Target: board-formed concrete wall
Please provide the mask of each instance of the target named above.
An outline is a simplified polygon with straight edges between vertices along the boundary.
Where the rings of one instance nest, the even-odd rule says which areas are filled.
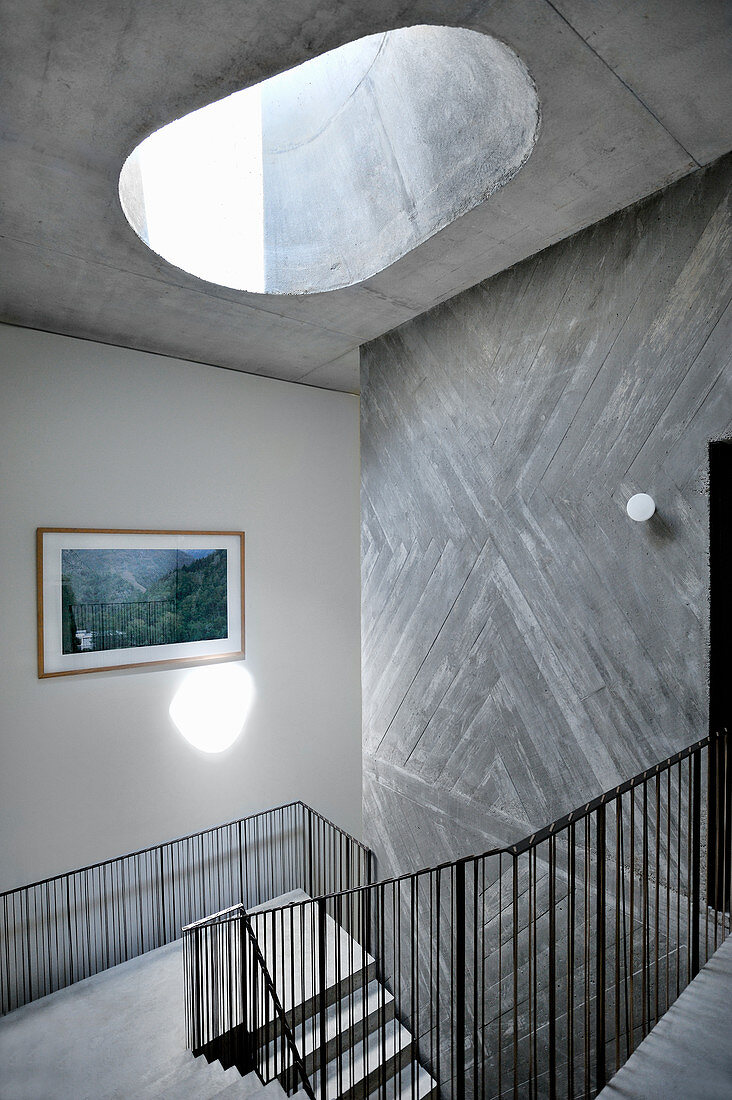
[[[732,164],[728,158],[443,304],[362,349],[362,660],[365,830],[385,872],[412,869],[525,835],[622,779],[704,735],[707,724],[707,441],[732,432],[729,188]],[[657,501],[658,514],[647,524],[632,523],[624,509],[634,492],[647,490]]]
[[[24,329],[0,326],[0,599],[3,621],[0,649],[0,891],[301,797],[354,833],[360,830],[360,752],[358,510],[358,403],[355,397]],[[241,738],[221,755],[206,755],[184,741],[168,716],[169,703],[188,673],[179,667],[117,671],[39,680],[36,674],[35,528],[41,526],[246,531],[246,666],[254,681],[255,699]]]

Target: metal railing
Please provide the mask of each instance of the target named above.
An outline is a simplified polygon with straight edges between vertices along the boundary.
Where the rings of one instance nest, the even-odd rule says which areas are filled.
[[[370,853],[366,847],[302,802],[294,802],[194,834],[47,879],[0,894],[0,1009],[2,1014],[63,987],[180,938],[184,925],[240,901],[248,908],[299,888],[312,892],[331,892],[369,881]]]
[[[82,604],[69,604],[67,608],[70,635],[75,646],[80,650],[96,651],[122,648],[133,646],[163,645],[177,641],[177,605],[175,600],[156,600],[158,601],[98,602]]]
[[[380,1095],[485,1100],[495,1097],[595,1097],[730,931],[730,828],[728,742],[726,734],[706,738],[618,786],[515,845],[410,874],[313,899],[304,897],[254,915],[239,907],[185,931],[188,1036],[194,1049],[229,1036],[228,1063],[257,1070],[265,1081],[278,1077],[290,1091],[306,1071],[312,1093],[322,1100],[350,1093],[361,1078]],[[271,1013],[262,1012],[262,979],[248,949],[254,935],[289,1030],[286,1040],[273,1035]],[[425,1071],[435,1084],[425,1086]]]
[[[240,905],[211,918],[196,922],[184,929],[184,976],[186,988],[186,1029],[189,1047],[195,1055],[205,1054],[209,1060],[217,1058],[225,1069],[235,1064],[244,1072],[255,1071],[264,1082],[280,1076],[289,1094],[301,1087],[314,1100],[314,1095],[285,1010],[278,995],[251,919]],[[237,912],[238,920],[229,920],[231,912]],[[205,986],[200,982],[203,975],[207,977]],[[209,993],[215,985],[216,996]]]

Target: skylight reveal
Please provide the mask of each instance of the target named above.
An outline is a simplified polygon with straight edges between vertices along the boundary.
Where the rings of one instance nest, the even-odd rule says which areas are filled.
[[[418,26],[362,38],[171,122],[142,141],[125,162],[118,187],[126,218],[143,242],[168,262],[200,278],[237,290],[270,294],[305,294],[339,289],[364,280],[381,271],[507,183],[528,159],[538,135],[539,105],[535,87],[523,63],[509,47],[486,35],[458,28]]]

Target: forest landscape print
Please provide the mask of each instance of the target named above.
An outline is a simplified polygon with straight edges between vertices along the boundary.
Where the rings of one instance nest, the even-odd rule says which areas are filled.
[[[227,549],[218,547],[194,548],[64,548],[61,552],[61,626],[63,654],[91,652],[213,640],[227,638]]]

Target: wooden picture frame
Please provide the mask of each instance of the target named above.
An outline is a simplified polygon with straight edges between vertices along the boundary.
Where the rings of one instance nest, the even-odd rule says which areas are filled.
[[[245,654],[244,574],[245,540],[244,532],[65,528],[38,528],[36,535],[37,568],[38,678],[151,666],[161,666],[221,659],[242,659]]]

